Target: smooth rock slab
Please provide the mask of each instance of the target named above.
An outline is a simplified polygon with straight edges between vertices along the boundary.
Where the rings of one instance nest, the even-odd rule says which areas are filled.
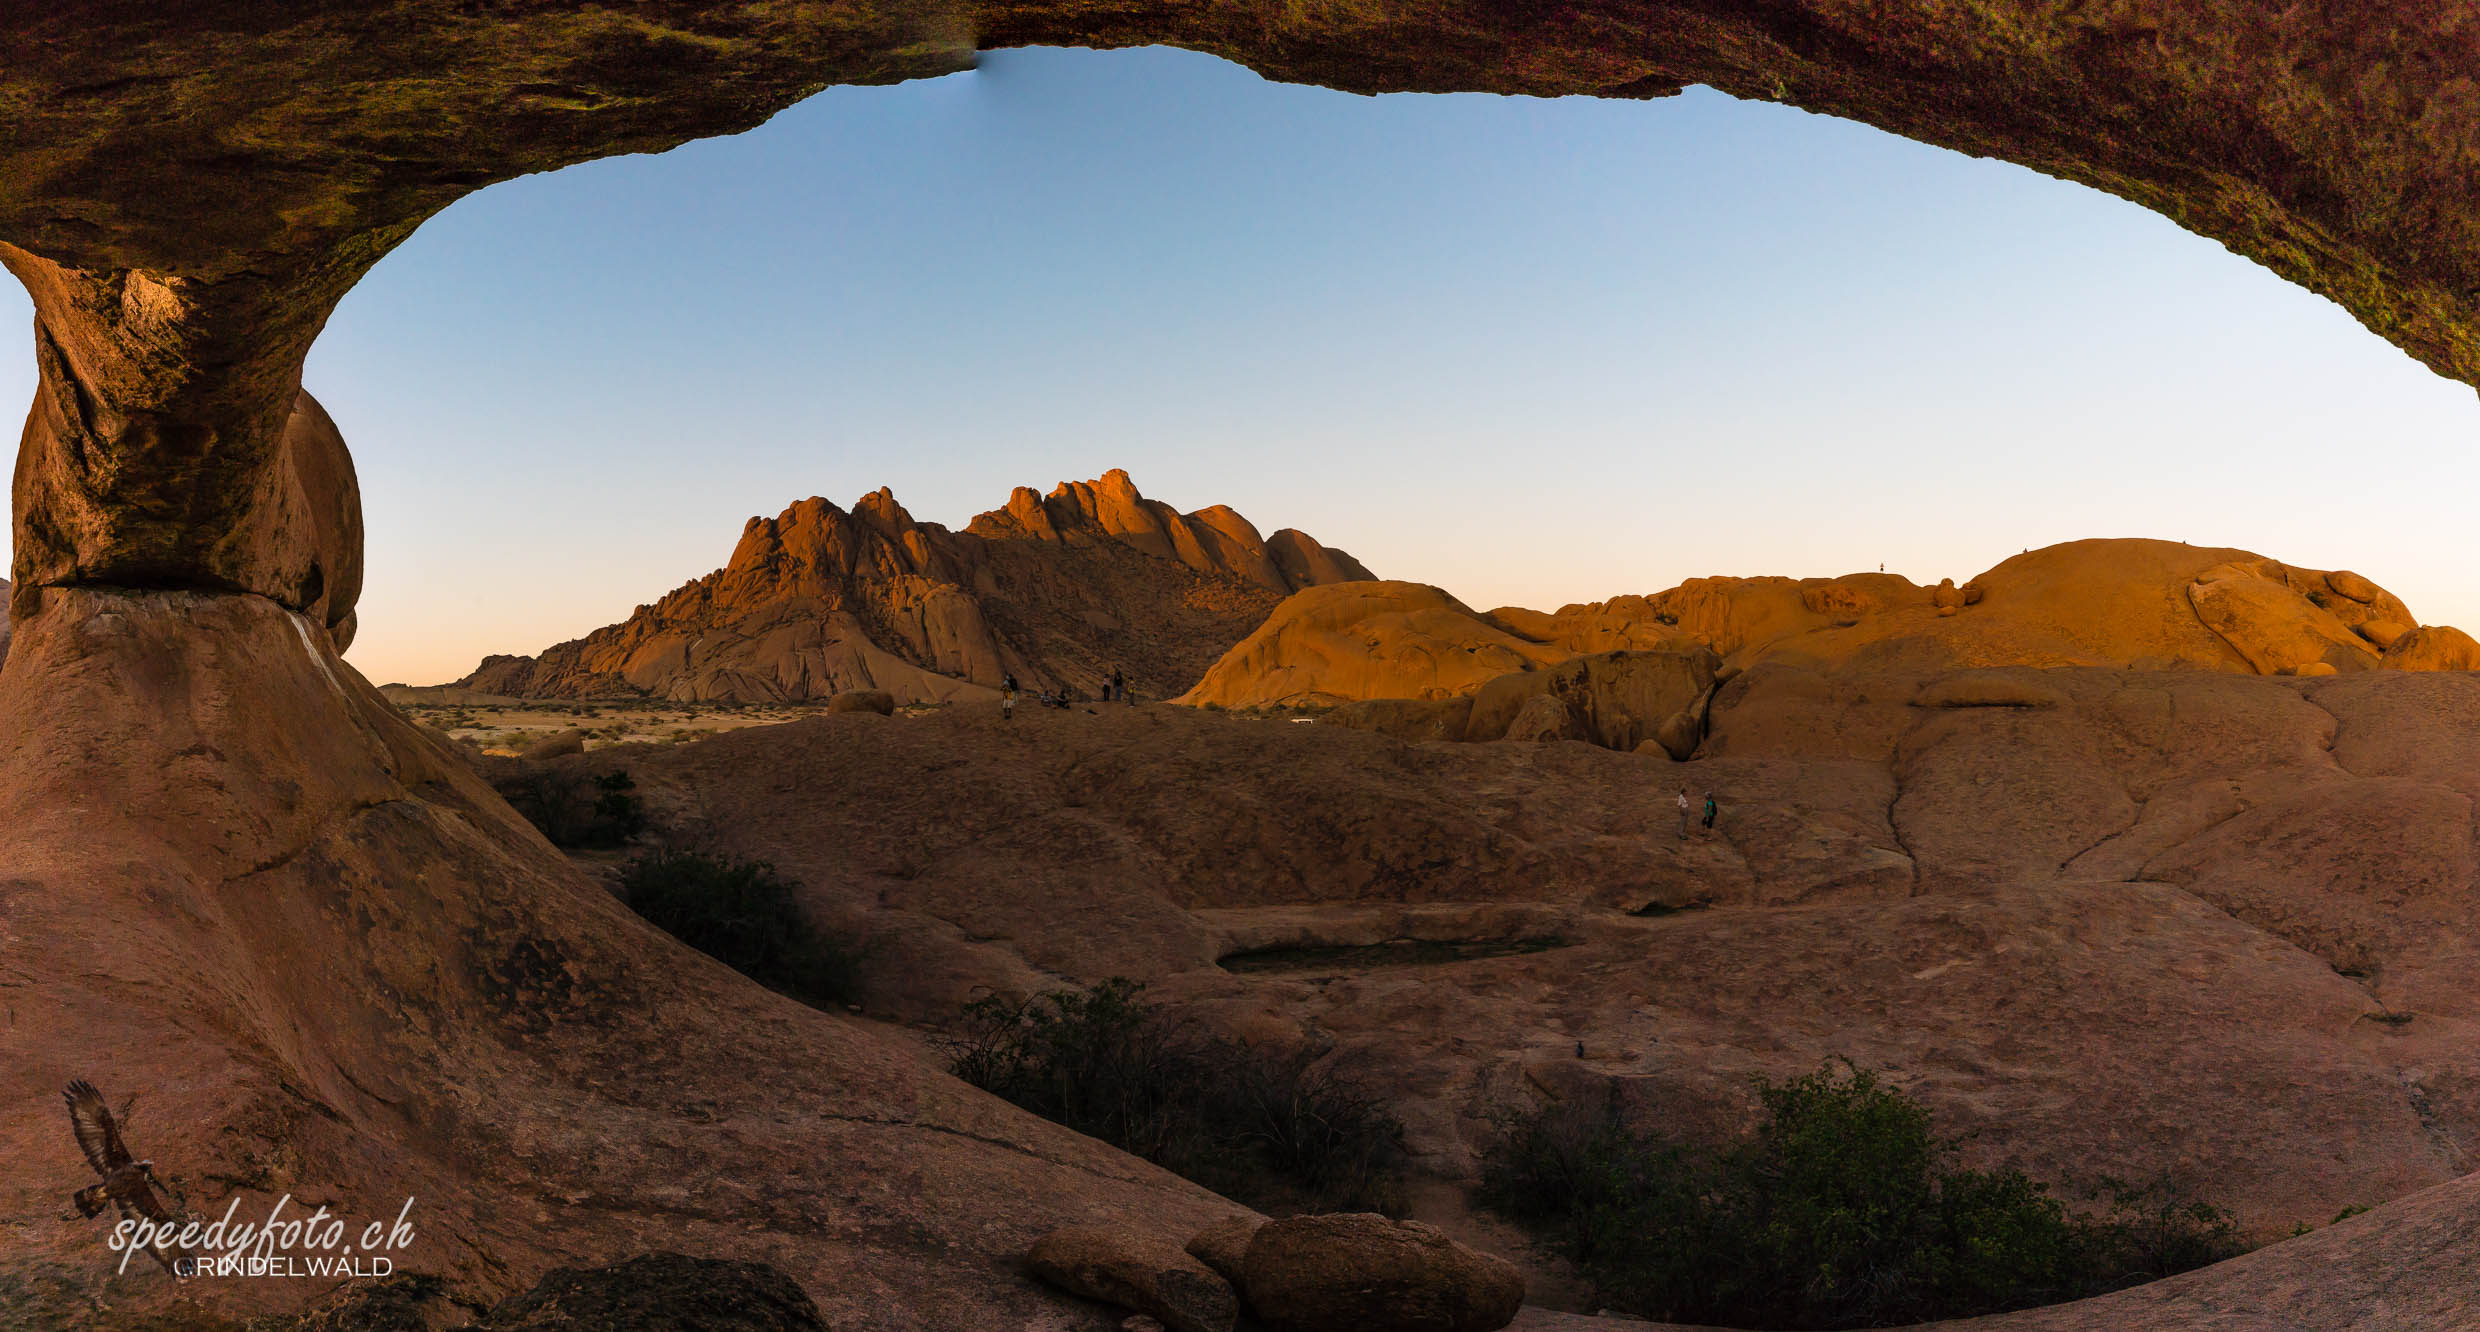
[[[1494,1332],[1512,1321],[1522,1304],[1526,1284],[1510,1263],[1456,1242],[1432,1226],[1360,1213],[1297,1217],[1268,1222],[1251,1241],[1244,1260],[1242,1285],[1254,1313],[1274,1332]]]
[[[1057,1229],[1037,1239],[1026,1257],[1027,1266],[1036,1276],[1064,1290],[1152,1316],[1173,1332],[1231,1332],[1237,1319],[1238,1301],[1230,1283],[1193,1257],[1176,1242],[1153,1230],[1123,1225],[1083,1225]]]

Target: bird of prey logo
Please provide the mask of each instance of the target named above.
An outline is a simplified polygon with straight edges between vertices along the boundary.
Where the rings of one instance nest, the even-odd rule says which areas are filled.
[[[134,1160],[121,1135],[121,1127],[100,1091],[81,1078],[66,1085],[64,1097],[76,1138],[89,1165],[102,1177],[100,1182],[77,1191],[73,1201],[82,1215],[91,1219],[102,1212],[107,1203],[115,1205],[123,1218],[161,1224],[177,1220],[160,1195],[169,1191],[154,1174],[151,1160]],[[147,1245],[147,1252],[177,1278],[180,1274],[159,1245]],[[121,1120],[127,1120],[129,1106],[125,1105]]]

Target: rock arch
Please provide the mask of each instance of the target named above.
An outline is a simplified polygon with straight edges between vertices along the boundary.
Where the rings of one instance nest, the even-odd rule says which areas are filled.
[[[1006,1273],[1027,1238],[1065,1213],[1202,1225],[1227,1203],[964,1090],[851,1024],[766,995],[636,925],[342,663],[361,558],[349,459],[300,383],[303,359],[335,302],[390,248],[460,195],[521,173],[743,129],[829,84],[885,82],[966,68],[977,47],[1173,43],[1335,88],[1657,97],[1698,81],[2024,164],[2133,198],[2331,298],[2438,372],[2480,384],[2480,10],[2467,0],[2376,0],[2350,8],[2245,0],[1137,0],[636,2],[92,0],[0,6],[0,259],[35,297],[40,381],[15,480],[14,633],[0,683],[0,1129],[0,1216],[48,1215],[77,1160],[58,1124],[58,1087],[69,1075],[150,1079],[149,1123],[221,1178],[270,1196],[306,1179],[362,1203],[418,1193],[437,1243],[420,1264],[497,1288],[547,1261],[662,1240],[799,1264],[825,1285],[838,1326],[895,1327],[930,1307],[973,1325],[1021,1325],[1040,1304]],[[2469,1212],[2468,1181],[2226,1279],[2245,1293],[2257,1268],[2323,1258],[2350,1300],[2374,1283],[2347,1246],[2381,1233],[2427,1262],[2419,1291],[2468,1290],[2473,1260],[2429,1238]],[[33,1227],[0,1270],[100,1277],[85,1236]],[[0,1304],[0,1321],[52,1322],[53,1308]]]
[[[36,296],[46,402],[27,427],[26,452],[63,459],[17,491],[19,609],[46,584],[99,580],[242,587],[288,597],[246,550],[268,539],[274,461],[310,340],[352,282],[428,216],[466,192],[517,174],[744,129],[828,84],[886,82],[967,68],[977,46],[1175,44],[1229,57],[1273,77],[1366,92],[1410,89],[1655,98],[1695,82],[1860,120],[1922,141],[2011,160],[2134,199],[2330,298],[2438,373],[2480,384],[2480,12],[2466,2],[2304,6],[2264,0],[1762,0],[1583,0],[1558,4],[1447,0],[1279,5],[1233,1],[813,4],[545,3],[487,10],[443,0],[365,6],[334,1],[311,6],[97,4],[16,9],[0,30],[0,97],[13,122],[0,146],[0,237],[8,265]]]

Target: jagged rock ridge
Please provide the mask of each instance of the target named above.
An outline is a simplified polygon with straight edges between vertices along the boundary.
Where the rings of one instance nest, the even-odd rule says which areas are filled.
[[[1224,505],[1185,514],[1140,494],[1125,471],[1115,469],[1096,481],[1063,483],[1045,497],[1019,486],[1004,507],[975,517],[962,532],[915,520],[886,488],[865,497],[848,512],[819,497],[800,501],[773,518],[751,518],[727,566],[638,609],[628,620],[529,657],[489,657],[460,685],[510,695],[564,697],[651,695],[673,700],[750,702],[822,698],[851,689],[882,689],[905,701],[985,696],[1010,672],[1029,688],[1061,686],[1092,694],[1115,667],[1143,693],[1185,689],[1287,595],[1307,587],[1373,577],[1356,559],[1289,528],[1264,537],[1249,520]]]

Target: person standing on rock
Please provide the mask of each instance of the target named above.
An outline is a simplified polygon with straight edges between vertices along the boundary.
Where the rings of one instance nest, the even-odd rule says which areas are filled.
[[[1679,791],[1676,802],[1678,814],[1678,836],[1683,839],[1690,835],[1692,804],[1687,788],[1683,787]]]
[[[1012,673],[1004,674],[1002,685],[1002,702],[1003,720],[1011,720],[1018,691],[1018,681]]]
[[[1714,794],[1708,790],[1704,798],[1702,816],[1702,827],[1709,836],[1715,825],[1718,814],[1718,805]]]
[[[1110,676],[1104,701],[1109,701],[1114,697],[1123,704],[1131,703],[1123,672],[1115,666]]]

